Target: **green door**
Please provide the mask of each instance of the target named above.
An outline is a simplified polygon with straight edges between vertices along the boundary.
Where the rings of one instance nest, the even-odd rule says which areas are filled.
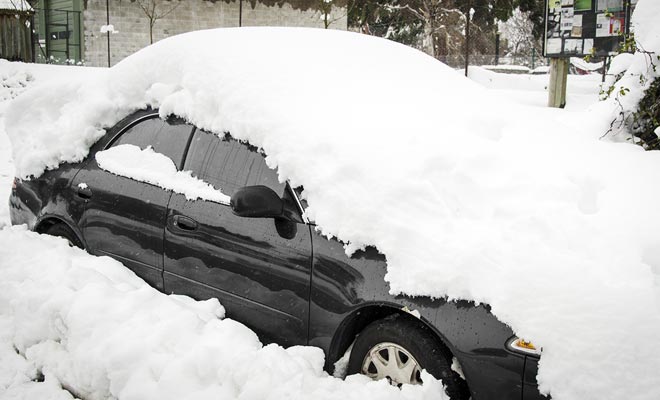
[[[39,39],[41,49],[39,58],[47,62],[63,64],[76,64],[84,59],[83,46],[82,0],[40,0],[38,9]]]

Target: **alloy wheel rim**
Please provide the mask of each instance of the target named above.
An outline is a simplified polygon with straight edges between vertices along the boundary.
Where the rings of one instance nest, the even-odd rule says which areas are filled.
[[[361,373],[375,380],[386,379],[391,384],[399,387],[404,384],[421,384],[421,367],[415,358],[411,355],[409,351],[397,344],[389,342],[384,342],[376,345],[369,350],[364,359],[362,364]]]

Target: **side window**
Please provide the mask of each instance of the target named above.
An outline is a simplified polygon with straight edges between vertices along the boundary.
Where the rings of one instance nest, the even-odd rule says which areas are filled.
[[[126,130],[110,145],[113,147],[124,144],[130,144],[135,145],[143,149],[152,146],[154,151],[169,156],[180,171],[182,164],[186,146],[190,137],[192,129],[191,125],[174,120],[170,121],[165,121],[156,117],[139,122]]]
[[[263,185],[269,187],[281,196],[285,195],[285,183],[279,183],[276,172],[267,166],[263,156],[255,149],[251,148],[247,145],[230,138],[221,138],[216,135],[199,130],[197,130],[192,140],[184,166],[184,170],[191,170],[194,176],[207,182],[231,197],[240,187],[255,185]]]

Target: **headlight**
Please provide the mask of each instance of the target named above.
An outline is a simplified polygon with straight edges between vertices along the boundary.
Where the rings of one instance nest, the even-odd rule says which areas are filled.
[[[541,354],[541,349],[537,347],[531,342],[515,336],[507,342],[507,348],[514,351],[525,354],[529,355],[533,355],[540,356]]]

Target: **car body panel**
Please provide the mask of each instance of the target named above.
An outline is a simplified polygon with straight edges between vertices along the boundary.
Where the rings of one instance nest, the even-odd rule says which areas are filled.
[[[448,302],[443,299],[435,299],[389,294],[389,286],[385,280],[386,268],[385,257],[372,247],[357,251],[350,258],[346,256],[343,244],[335,239],[329,239],[316,232],[313,236],[314,258],[310,319],[310,345],[321,347],[328,355],[326,369],[332,369],[331,364],[343,354],[350,342],[339,342],[337,333],[353,318],[360,318],[359,314],[371,308],[381,309],[400,310],[418,319],[436,333],[450,349],[459,362],[470,384],[473,399],[520,399],[522,387],[521,380],[524,364],[524,357],[504,350],[504,344],[513,334],[510,328],[498,321],[484,305],[478,306],[466,301]]]
[[[164,278],[166,291],[187,294],[197,298],[217,297],[226,308],[228,316],[245,322],[256,330],[262,340],[290,345],[307,344],[307,331],[311,260],[311,243],[309,227],[300,223],[295,236],[289,240],[278,235],[273,218],[242,218],[234,215],[229,206],[209,201],[190,201],[180,194],[174,194],[170,202],[165,233],[165,271]],[[192,230],[182,228],[174,224],[174,218],[184,216],[195,222],[196,227]],[[202,288],[192,287],[190,281],[204,283]]]

